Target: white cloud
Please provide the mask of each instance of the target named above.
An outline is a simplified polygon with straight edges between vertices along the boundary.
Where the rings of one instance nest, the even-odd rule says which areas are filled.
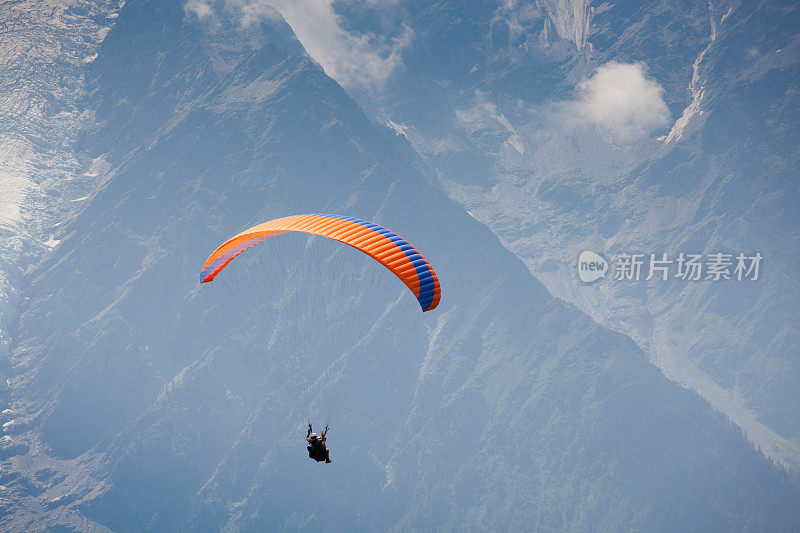
[[[270,5],[262,0],[224,0],[225,7],[234,13],[242,27],[248,27],[258,23],[276,18],[275,9]]]
[[[579,119],[591,123],[612,136],[615,141],[632,142],[647,136],[656,129],[667,125],[669,120],[669,111],[662,97],[663,89],[656,80],[646,75],[646,66],[642,63],[627,64],[610,62],[600,66],[592,76],[579,83],[577,87],[577,99],[569,109],[576,114]]]
[[[351,33],[343,29],[340,17],[333,9],[332,0],[276,0],[271,3],[283,16],[292,28],[300,41],[308,52],[325,70],[327,74],[346,87],[360,86],[371,87],[382,84],[398,68],[402,65],[402,51],[411,43],[411,29],[405,28],[399,37],[387,39],[371,34],[359,34]]]
[[[254,0],[187,0],[184,6],[185,13],[193,15],[202,21],[215,25],[220,21],[216,16],[222,13],[230,17],[243,28],[271,19],[279,18],[274,8],[262,1]]]
[[[202,21],[213,15],[213,9],[207,0],[188,0],[184,7],[185,11],[192,14]]]
[[[596,142],[609,142],[619,148],[649,137],[654,131],[669,126],[669,110],[662,97],[664,90],[656,80],[646,75],[646,65],[639,63],[626,64],[610,62],[597,68],[593,74],[578,83],[574,96],[571,100],[535,105],[520,100],[495,103],[487,93],[477,90],[469,104],[455,111],[456,124],[471,140],[493,149],[507,149],[526,156],[537,152],[537,147],[555,138],[564,146],[576,140],[578,146],[598,148]]]
[[[360,87],[371,88],[382,84],[402,63],[402,52],[411,42],[411,30],[405,26],[398,37],[388,38],[368,33],[360,34],[349,32],[343,28],[341,18],[333,9],[333,0],[218,0],[187,0],[185,10],[199,19],[214,24],[218,8],[224,9],[244,28],[275,17],[275,9],[279,12],[290,26],[305,49],[324,69],[327,74],[346,87]],[[374,2],[375,9],[385,8],[388,0],[381,3]]]

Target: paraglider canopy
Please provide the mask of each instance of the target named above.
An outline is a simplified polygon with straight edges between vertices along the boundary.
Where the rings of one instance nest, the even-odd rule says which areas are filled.
[[[359,250],[381,263],[403,282],[418,300],[423,312],[435,309],[440,301],[441,292],[437,275],[428,262],[409,242],[386,228],[359,218],[322,214],[306,214],[275,219],[252,227],[229,239],[217,248],[206,261],[201,272],[201,283],[208,283],[235,258],[249,248],[267,239],[289,232],[298,232],[321,236],[341,242]]]

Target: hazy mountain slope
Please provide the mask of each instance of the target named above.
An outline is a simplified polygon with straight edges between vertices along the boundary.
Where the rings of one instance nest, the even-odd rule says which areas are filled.
[[[36,0],[32,1],[0,2],[0,136],[0,359],[6,361],[8,341],[7,321],[14,321],[17,283],[27,267],[37,261],[58,243],[52,238],[54,229],[60,222],[82,207],[84,198],[96,185],[92,171],[84,169],[76,159],[73,145],[77,133],[87,115],[82,76],[86,64],[92,60],[97,46],[109,29],[117,2],[105,1],[77,1]]]
[[[359,35],[385,27],[406,25],[416,38],[404,53],[404,68],[396,72],[383,92],[355,92],[373,116],[399,124],[416,148],[436,167],[455,198],[488,225],[553,294],[580,307],[596,320],[633,338],[668,377],[699,393],[742,427],[760,450],[795,471],[800,464],[798,366],[797,260],[798,256],[797,147],[798,12],[795,6],[739,2],[616,2],[585,7],[582,2],[492,4],[439,2],[422,8],[416,3],[403,3],[404,10],[382,11],[377,24],[373,6],[340,6],[349,30]],[[670,253],[761,253],[765,260],[758,283],[616,282],[587,286],[577,282],[575,267],[579,252],[589,249],[606,253]],[[603,92],[593,101],[586,83],[597,67],[615,63],[645,62],[645,76],[659,87],[669,120],[641,136],[635,128],[648,107],[631,116],[591,115],[614,97]],[[446,46],[456,34],[462,39],[460,47]]]
[[[303,53],[283,23],[274,19],[241,30],[223,16],[201,24],[177,3],[139,1],[126,4],[91,69],[99,128],[85,137],[83,147],[92,158],[102,154],[113,169],[87,209],[57,236],[62,242],[30,275],[13,347],[12,403],[18,417],[3,463],[5,493],[3,526],[12,529],[93,525],[119,530],[241,529],[257,531],[279,529],[500,528],[535,525],[543,529],[797,528],[798,495],[780,471],[753,451],[741,434],[695,395],[667,381],[625,337],[602,328],[573,307],[553,299],[497,238],[439,190],[409,146],[391,131],[371,123],[357,105]],[[284,380],[265,365],[262,348],[246,342],[197,278],[201,262],[222,239],[257,221],[294,212],[341,212],[373,219],[398,231],[424,251],[440,275],[444,297],[439,308],[413,333],[391,313],[378,317],[364,342],[384,363],[369,374],[331,434],[334,465],[312,465],[303,451],[303,420],[290,412]],[[352,286],[343,297],[363,290]]]

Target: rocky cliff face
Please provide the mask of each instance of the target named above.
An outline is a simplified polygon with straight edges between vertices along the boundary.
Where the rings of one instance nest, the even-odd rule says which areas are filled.
[[[666,376],[701,395],[736,422],[763,453],[796,473],[800,467],[800,439],[798,432],[798,315],[792,303],[797,297],[797,119],[797,9],[735,2],[678,5],[664,2],[584,6],[582,2],[490,3],[454,4],[443,1],[423,9],[411,3],[380,18],[382,27],[404,24],[416,39],[383,91],[353,91],[376,119],[403,125],[403,132],[448,185],[449,194],[495,232],[554,296],[573,303],[600,323],[632,337]],[[760,279],[756,283],[648,281],[582,285],[576,278],[577,255],[587,249],[613,256],[625,253],[668,253],[673,260],[681,253],[763,254]],[[354,32],[379,31],[362,5],[347,16]]]

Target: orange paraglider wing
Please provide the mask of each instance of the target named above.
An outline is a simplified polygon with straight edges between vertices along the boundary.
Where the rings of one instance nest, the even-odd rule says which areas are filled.
[[[206,261],[201,272],[201,283],[210,282],[235,258],[249,248],[274,236],[290,232],[298,232],[321,236],[344,243],[365,253],[383,265],[405,284],[418,300],[423,312],[435,309],[440,301],[441,293],[438,277],[426,259],[407,241],[386,228],[358,218],[323,214],[306,214],[275,219],[252,227],[229,239],[215,250]]]

